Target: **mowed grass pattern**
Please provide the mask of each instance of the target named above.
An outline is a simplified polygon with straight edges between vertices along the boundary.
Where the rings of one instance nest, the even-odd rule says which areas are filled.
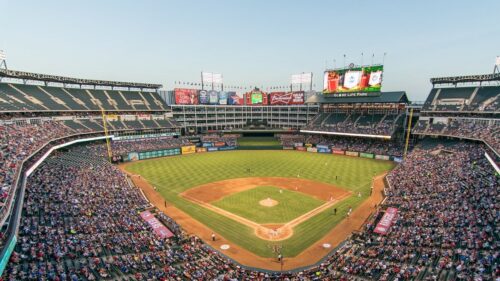
[[[230,195],[211,203],[213,205],[255,222],[262,224],[276,224],[288,222],[326,203],[303,193],[287,190],[283,190],[279,188],[271,186],[260,186],[258,187]],[[273,207],[261,206],[260,201],[267,198],[275,200],[279,203]]]
[[[281,145],[280,141],[273,137],[242,137],[238,139],[238,144],[241,146],[252,146],[256,147],[263,146],[281,146]]]
[[[351,205],[354,209],[369,195],[372,177],[393,168],[394,164],[388,161],[376,160],[327,154],[301,152],[297,151],[251,151],[241,150],[187,155],[183,156],[167,157],[132,163],[127,168],[130,172],[141,175],[157,188],[166,200],[226,238],[235,243],[258,255],[265,257],[274,257],[270,243],[255,236],[252,229],[224,216],[218,214],[182,198],[179,194],[188,189],[203,184],[227,179],[249,177],[297,177],[329,183],[353,191],[353,195],[294,228],[294,235],[289,239],[282,241],[284,256],[295,256],[322,237],[339,222],[343,219],[345,214]],[[330,210],[335,207],[338,211],[338,215],[334,216]],[[356,196],[361,191],[361,197]]]

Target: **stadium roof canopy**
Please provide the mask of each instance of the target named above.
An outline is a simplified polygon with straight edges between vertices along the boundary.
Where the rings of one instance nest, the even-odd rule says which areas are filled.
[[[473,75],[459,76],[445,77],[431,78],[430,81],[433,85],[438,84],[454,84],[468,82],[479,82],[496,81],[500,81],[500,73],[496,73],[494,74],[489,74]]]
[[[144,88],[157,89],[162,87],[162,85],[158,84],[127,82],[110,81],[102,80],[96,80],[75,78],[35,73],[20,71],[12,70],[0,69],[0,77],[19,79],[36,80],[40,81],[71,84],[89,85],[104,86],[125,87],[132,88]]]
[[[357,97],[326,97],[325,95],[321,94],[311,96],[305,103],[327,103],[333,104],[338,103],[336,104],[349,103],[409,103],[409,101],[405,91],[395,91],[393,92],[381,92],[380,95],[375,96]]]

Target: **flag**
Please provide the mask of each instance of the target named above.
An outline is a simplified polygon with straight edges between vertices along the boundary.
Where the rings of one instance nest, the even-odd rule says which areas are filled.
[[[4,51],[2,50],[0,50],[0,60],[5,60],[6,59],[6,55]]]

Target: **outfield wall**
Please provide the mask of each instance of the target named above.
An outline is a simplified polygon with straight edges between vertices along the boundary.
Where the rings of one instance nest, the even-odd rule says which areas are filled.
[[[293,150],[312,153],[321,153],[341,155],[349,156],[354,157],[358,157],[372,159],[393,161],[398,163],[402,162],[402,157],[398,156],[388,155],[383,155],[375,154],[370,152],[352,151],[336,149],[332,147],[325,145],[318,145],[315,147],[312,146],[312,144],[305,144],[305,146],[301,143],[297,143],[293,146],[283,147],[283,150]]]

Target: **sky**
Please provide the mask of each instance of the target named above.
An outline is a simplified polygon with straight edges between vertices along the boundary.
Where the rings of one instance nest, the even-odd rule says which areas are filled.
[[[430,77],[492,73],[495,57],[500,55],[500,0],[455,1],[384,1],[335,1],[229,0],[206,0],[152,1],[106,0],[64,1],[0,0],[0,49],[5,51],[9,69],[82,78],[153,83],[163,84],[167,89],[172,89],[175,81],[199,82],[201,71],[222,73],[226,85],[256,85],[265,87],[287,85],[293,73],[314,72],[315,90],[321,90],[324,68],[341,67],[346,54],[346,63],[360,64],[364,53],[364,63],[370,63],[373,53],[375,63],[384,63],[385,70],[382,91],[406,91],[412,101],[423,101],[430,91]]]

